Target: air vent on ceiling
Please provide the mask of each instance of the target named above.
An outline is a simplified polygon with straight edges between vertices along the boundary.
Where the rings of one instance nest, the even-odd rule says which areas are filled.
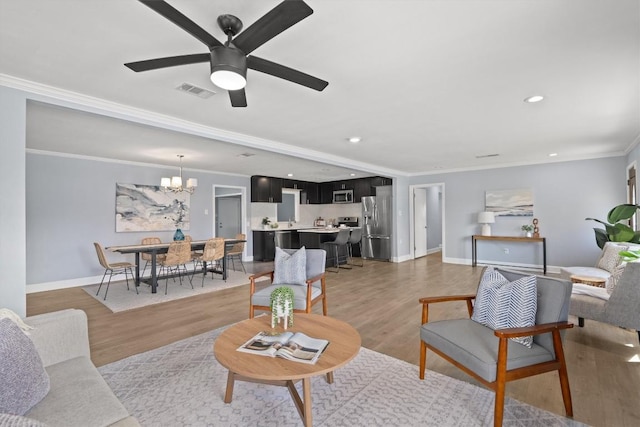
[[[251,157],[255,155],[254,153],[240,153],[242,154],[238,154],[237,157],[242,157],[246,158]]]
[[[498,154],[489,154],[485,155],[479,155],[475,157],[478,159],[492,157],[496,157],[500,155]]]
[[[210,97],[216,93],[187,83],[183,83],[175,89],[179,91],[185,92],[200,97],[198,98],[206,99]]]

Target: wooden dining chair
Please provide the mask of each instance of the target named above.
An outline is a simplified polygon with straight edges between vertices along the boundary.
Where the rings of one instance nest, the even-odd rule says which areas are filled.
[[[110,273],[104,296],[104,301],[106,299],[112,277],[119,274],[124,274],[127,285],[127,290],[129,290],[128,274],[130,274],[133,280],[134,276],[132,268],[136,265],[129,262],[121,262],[109,263],[106,257],[104,250],[100,244],[94,241],[94,244],[100,265],[105,269],[102,280],[95,296],[99,295],[99,294],[107,273]],[[136,290],[137,295],[138,293],[137,287],[134,282],[134,287]]]

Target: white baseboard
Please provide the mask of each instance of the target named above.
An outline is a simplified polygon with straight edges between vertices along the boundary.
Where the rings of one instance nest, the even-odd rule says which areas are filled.
[[[515,268],[519,269],[535,271],[541,273],[543,272],[543,265],[536,265],[517,263],[500,262],[500,263],[482,260],[478,260],[477,265],[482,267],[485,266],[491,266]],[[443,262],[446,263],[466,265],[472,265],[472,259],[447,258],[443,257]],[[559,266],[553,266],[547,265],[547,273],[559,274],[561,267]]]

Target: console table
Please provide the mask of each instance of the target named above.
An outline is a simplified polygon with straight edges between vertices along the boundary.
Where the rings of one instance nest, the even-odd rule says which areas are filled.
[[[492,236],[476,235],[472,235],[472,266],[476,267],[477,263],[477,240],[502,241],[516,242],[531,243],[542,243],[543,257],[543,274],[546,274],[547,270],[546,253],[546,238],[542,237],[529,237],[507,236]]]

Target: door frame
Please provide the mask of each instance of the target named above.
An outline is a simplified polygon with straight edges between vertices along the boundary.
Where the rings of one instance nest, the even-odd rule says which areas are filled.
[[[438,187],[442,189],[441,210],[441,222],[442,244],[441,251],[442,249],[443,259],[445,254],[446,230],[445,222],[446,216],[445,211],[446,207],[445,198],[445,185],[444,181],[439,183],[409,185],[409,233],[410,259],[415,259],[415,250],[413,249],[415,245],[415,221],[414,208],[415,210],[414,201],[414,193],[415,189],[420,189],[432,187]]]

